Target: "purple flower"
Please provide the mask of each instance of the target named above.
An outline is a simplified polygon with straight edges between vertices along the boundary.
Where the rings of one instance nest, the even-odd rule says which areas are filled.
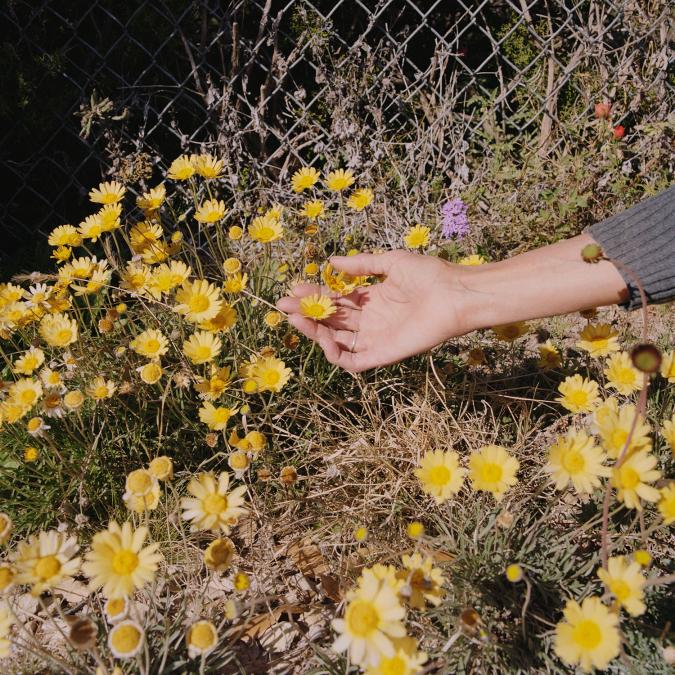
[[[443,218],[442,225],[442,232],[445,239],[454,236],[461,239],[469,233],[469,223],[467,215],[468,206],[463,202],[461,198],[455,198],[445,203],[442,208],[442,214]]]

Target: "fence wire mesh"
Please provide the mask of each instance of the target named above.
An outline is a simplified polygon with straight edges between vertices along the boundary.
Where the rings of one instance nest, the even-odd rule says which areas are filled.
[[[0,10],[7,37],[0,53],[3,88],[1,149],[5,191],[2,220],[7,243],[69,221],[101,174],[140,184],[155,179],[177,153],[206,148],[216,150],[226,161],[226,181],[240,193],[258,183],[279,184],[301,163],[342,163],[366,172],[394,151],[408,153],[421,180],[429,176],[453,179],[477,168],[467,157],[489,151],[495,137],[524,144],[541,157],[569,148],[579,125],[590,116],[596,101],[621,99],[623,120],[664,117],[672,107],[672,81],[669,77],[671,9],[664,0],[262,0],[216,1],[142,0],[132,3],[93,0],[11,0]]]

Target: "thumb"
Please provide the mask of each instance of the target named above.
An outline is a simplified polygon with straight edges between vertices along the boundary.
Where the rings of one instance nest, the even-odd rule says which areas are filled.
[[[393,265],[402,257],[406,255],[406,251],[392,251],[376,254],[363,253],[352,256],[332,256],[329,262],[337,269],[353,276],[375,275],[388,274]]]

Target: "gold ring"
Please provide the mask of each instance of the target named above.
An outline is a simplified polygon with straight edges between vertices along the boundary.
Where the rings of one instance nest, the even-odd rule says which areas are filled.
[[[358,331],[355,331],[354,334],[350,350],[350,353],[354,353],[355,348],[358,335]]]

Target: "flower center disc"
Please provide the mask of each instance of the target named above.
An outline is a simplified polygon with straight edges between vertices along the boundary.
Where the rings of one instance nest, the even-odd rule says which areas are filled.
[[[445,466],[440,465],[432,468],[429,473],[429,481],[436,485],[444,485],[448,483],[451,477],[451,473],[449,469]]]
[[[39,559],[34,569],[34,574],[43,580],[49,579],[57,574],[61,568],[61,563],[55,556],[51,555]]]
[[[563,456],[562,463],[563,467],[571,474],[577,473],[584,469],[585,462],[581,453],[575,450],[568,452]]]
[[[357,601],[352,604],[348,610],[347,622],[353,634],[359,637],[365,637],[378,627],[379,621],[379,616],[375,608],[369,603],[362,601]]]
[[[189,305],[192,312],[202,312],[208,308],[210,303],[207,297],[202,295],[198,295],[191,299]]]
[[[112,562],[112,567],[115,573],[121,575],[127,575],[132,573],[138,565],[138,556],[133,551],[124,549],[114,554]]]
[[[632,489],[636,487],[640,481],[639,474],[633,469],[629,467],[625,467],[620,470],[621,472],[621,482],[623,487],[627,489]]]
[[[500,480],[502,476],[502,469],[499,465],[492,463],[485,465],[482,472],[484,480],[488,482],[496,482]]]
[[[599,628],[595,622],[590,620],[583,620],[574,628],[574,638],[575,642],[585,649],[594,649],[600,644],[602,636]]]
[[[203,500],[202,505],[203,510],[208,514],[212,515],[219,514],[227,508],[227,498],[218,494],[213,494],[208,496]]]
[[[214,637],[212,628],[207,625],[200,624],[193,627],[190,633],[190,643],[202,650],[212,646],[214,642]]]

